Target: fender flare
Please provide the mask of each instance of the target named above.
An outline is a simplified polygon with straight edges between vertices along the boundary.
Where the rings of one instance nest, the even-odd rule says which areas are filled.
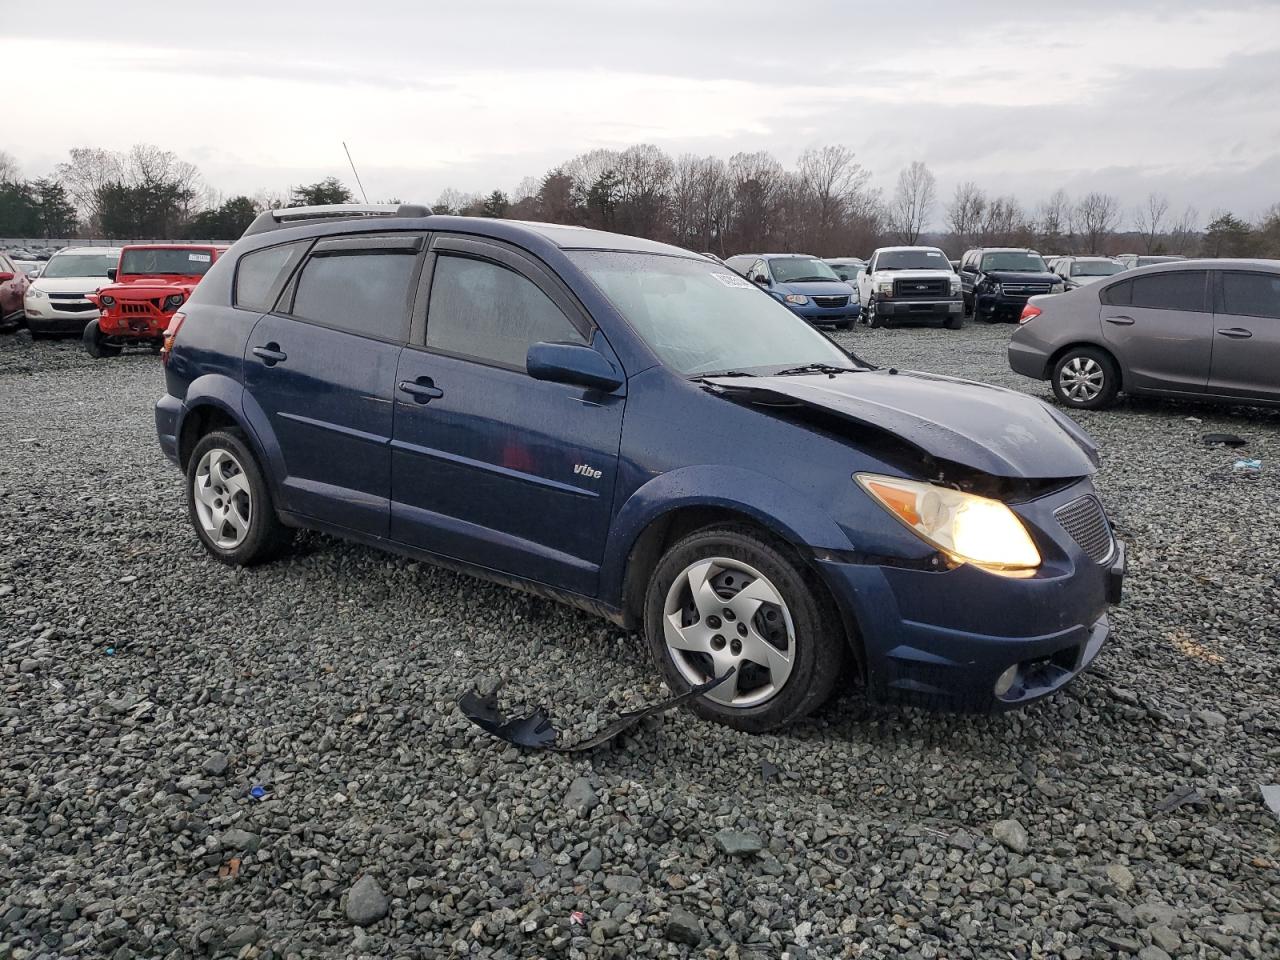
[[[177,436],[181,438],[187,416],[201,407],[214,407],[229,416],[246,435],[255,454],[259,460],[273,495],[278,496],[280,480],[285,476],[283,455],[267,414],[241,383],[225,374],[213,373],[198,377],[188,385],[181,416],[176,426]]]
[[[739,467],[704,465],[680,468],[658,475],[635,490],[616,513],[608,538],[599,577],[599,599],[621,608],[625,601],[626,578],[633,549],[642,534],[655,522],[681,509],[695,507],[727,509],[745,515],[784,540],[802,548],[825,547],[842,551],[852,548],[847,536],[828,514],[799,491],[771,477]]]

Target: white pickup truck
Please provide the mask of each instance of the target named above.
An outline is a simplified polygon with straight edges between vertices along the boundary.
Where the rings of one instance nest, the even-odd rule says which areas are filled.
[[[897,322],[939,321],[949,329],[958,329],[963,325],[964,311],[961,279],[953,270],[945,253],[937,247],[879,247],[873,253],[867,268],[857,282],[862,319],[874,328]]]

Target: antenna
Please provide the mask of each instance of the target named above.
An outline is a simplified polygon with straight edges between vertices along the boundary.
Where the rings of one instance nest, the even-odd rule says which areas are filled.
[[[357,170],[351,156],[349,149],[344,140],[342,144],[347,156],[357,183],[361,191],[362,198],[366,204],[368,203],[367,196]]]

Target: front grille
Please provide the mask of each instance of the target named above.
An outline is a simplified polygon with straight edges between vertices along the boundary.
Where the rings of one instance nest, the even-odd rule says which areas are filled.
[[[1011,284],[1006,283],[1002,285],[1003,293],[1010,296],[1027,297],[1048,294],[1051,288],[1050,284],[1044,283]]]
[[[97,309],[92,303],[82,300],[75,301],[56,301],[51,303],[51,306],[58,311],[69,312],[73,312],[96,311]]]
[[[1094,495],[1086,495],[1070,502],[1054,511],[1054,516],[1071,537],[1091,559],[1098,563],[1103,563],[1111,556],[1114,546],[1113,535],[1102,506]]]
[[[894,279],[894,298],[902,298],[948,297],[950,292],[950,280],[946,278],[926,279]]]
[[[820,307],[827,308],[835,308],[844,307],[848,305],[850,298],[847,296],[815,296],[811,298],[814,304]]]
[[[152,315],[162,311],[161,299],[153,299],[142,301],[120,301],[120,312],[124,314],[135,315]]]

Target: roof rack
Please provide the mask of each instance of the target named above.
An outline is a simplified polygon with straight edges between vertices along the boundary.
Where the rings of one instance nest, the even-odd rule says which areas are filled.
[[[256,217],[242,236],[248,236],[295,225],[302,222],[337,219],[358,219],[368,217],[388,217],[419,218],[428,216],[432,213],[426,206],[411,204],[334,204],[326,205],[294,207],[266,211]]]

